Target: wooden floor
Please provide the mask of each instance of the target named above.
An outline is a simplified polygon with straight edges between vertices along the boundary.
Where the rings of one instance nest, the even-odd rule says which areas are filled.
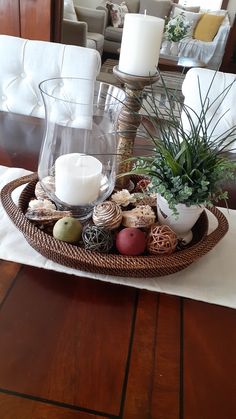
[[[1,288],[0,325],[0,417],[4,419],[91,419],[96,418],[127,419],[235,419],[236,405],[236,359],[235,355],[236,345],[236,310],[167,295],[75,277],[1,261],[0,266],[2,282],[6,285]]]

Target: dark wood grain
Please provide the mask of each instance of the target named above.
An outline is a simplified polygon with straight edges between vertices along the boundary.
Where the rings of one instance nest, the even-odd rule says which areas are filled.
[[[51,39],[51,23],[52,19],[51,10],[51,4],[52,0],[20,0],[21,29],[21,37],[28,39],[32,39],[50,41]]]
[[[17,396],[6,394],[0,392],[0,414],[2,419],[103,419],[105,416],[99,416],[80,411],[76,411],[69,408],[56,406],[48,403],[44,403],[37,401],[31,400]]]
[[[155,348],[156,354],[156,359],[154,373],[152,399],[152,417],[158,419],[178,419],[180,408],[179,404],[181,388],[181,384],[180,381],[182,372],[181,367],[181,320],[181,302],[180,298],[171,296],[160,295],[158,312],[156,342]]]
[[[9,113],[0,112],[0,164],[12,167],[21,167],[29,170],[36,171],[37,169],[39,154],[44,132],[44,119],[30,117]]]
[[[159,294],[143,291],[140,296],[138,304],[134,337],[127,388],[123,418],[134,419],[152,418],[159,419],[177,419],[179,414],[180,371],[180,299],[176,297],[164,296]]]
[[[229,309],[214,305],[206,304],[190,300],[186,300],[184,306],[184,414],[184,418],[189,419],[223,419],[235,419],[236,415],[236,358],[235,354],[236,346],[236,310]]]
[[[51,8],[52,12],[51,17],[52,15],[51,24],[51,41],[57,42],[61,42],[62,19],[63,18],[64,6],[64,0],[52,0],[52,6]]]
[[[0,0],[0,22],[1,34],[23,37],[27,39],[33,39],[60,42],[60,38],[62,13],[63,0]]]
[[[220,69],[220,71],[232,73],[236,74],[236,47],[235,49],[236,43],[236,16],[234,13],[234,20],[230,29],[229,35],[227,41],[223,58],[222,63]]]
[[[158,294],[143,291],[139,296],[132,350],[125,402],[124,409],[124,418],[135,419],[148,418],[150,410],[150,399],[152,388],[153,374],[155,362],[156,329],[157,325],[158,299]]]
[[[15,285],[0,311],[0,388],[9,390],[92,410],[115,415],[119,413],[129,347],[134,306],[135,290],[106,284],[90,280],[76,278],[49,271],[43,272],[35,268],[26,267],[19,273]]]
[[[0,260],[0,303],[2,302],[5,297],[15,278],[21,266],[22,265],[11,262]]]
[[[0,30],[1,34],[16,36],[20,36],[20,18],[19,1],[17,0],[0,0]]]

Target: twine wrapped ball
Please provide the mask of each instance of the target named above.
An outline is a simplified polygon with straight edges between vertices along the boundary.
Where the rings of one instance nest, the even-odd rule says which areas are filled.
[[[102,228],[94,225],[90,225],[85,228],[82,233],[82,237],[85,247],[86,250],[97,251],[103,253],[109,253],[113,245],[113,237],[111,231]]]
[[[120,207],[115,202],[109,201],[105,201],[94,207],[93,214],[92,218],[95,225],[101,227],[111,230],[118,228],[120,226],[122,219],[122,212]]]
[[[147,245],[147,249],[149,253],[154,255],[167,254],[167,255],[172,253],[175,251],[177,244],[177,237],[175,233],[169,226],[165,225],[158,225],[154,224],[151,228],[150,232],[148,236]]]

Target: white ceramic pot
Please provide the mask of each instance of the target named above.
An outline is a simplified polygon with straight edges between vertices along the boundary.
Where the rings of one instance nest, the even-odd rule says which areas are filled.
[[[198,219],[204,209],[204,206],[199,206],[195,205],[188,208],[185,204],[180,204],[176,205],[176,210],[177,208],[178,215],[173,214],[173,210],[169,208],[167,200],[158,194],[157,199],[157,207],[158,221],[162,224],[168,225],[177,235],[178,239],[184,241],[187,245],[191,241],[193,236],[191,230],[194,225]]]

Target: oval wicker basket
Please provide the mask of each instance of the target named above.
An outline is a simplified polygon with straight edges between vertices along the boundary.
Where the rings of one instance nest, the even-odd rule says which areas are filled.
[[[1,192],[2,204],[9,216],[16,226],[23,234],[30,245],[36,250],[44,256],[60,264],[76,269],[103,274],[118,276],[138,277],[142,278],[149,277],[157,277],[172,274],[185,268],[211,250],[220,240],[226,233],[228,229],[228,223],[225,217],[218,209],[214,207],[210,209],[218,221],[218,226],[211,234],[207,235],[208,225],[208,218],[205,210],[193,228],[193,240],[189,246],[170,255],[155,256],[151,255],[135,256],[136,257],[113,254],[105,254],[89,251],[77,246],[66,243],[55,239],[51,236],[38,228],[24,216],[29,201],[34,195],[35,186],[38,179],[36,174],[31,174],[13,181],[4,186]],[[19,199],[18,208],[13,201],[11,195],[14,189],[28,182]]]

